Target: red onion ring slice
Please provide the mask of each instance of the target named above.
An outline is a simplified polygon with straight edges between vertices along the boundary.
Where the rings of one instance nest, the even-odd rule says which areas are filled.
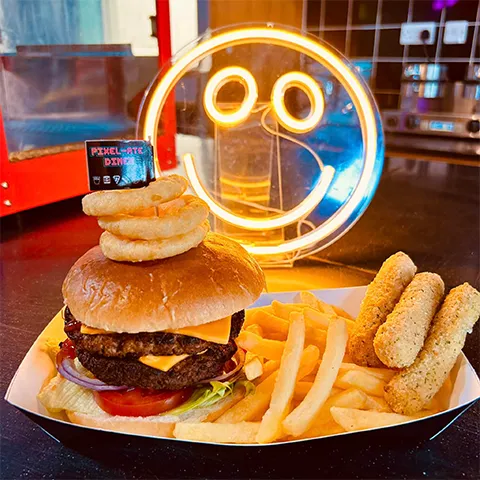
[[[113,391],[124,390],[128,388],[127,386],[115,386],[109,385],[97,379],[90,378],[85,375],[78,372],[72,358],[64,358],[57,366],[58,372],[66,379],[76,384],[85,388],[97,391]]]

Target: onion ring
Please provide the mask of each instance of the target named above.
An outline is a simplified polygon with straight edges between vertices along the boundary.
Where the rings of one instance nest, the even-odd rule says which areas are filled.
[[[124,214],[132,213],[149,207],[156,206],[175,199],[184,193],[188,185],[186,179],[178,175],[172,175],[159,178],[145,187],[136,189],[110,190],[99,191],[88,194],[82,200],[82,204],[84,213],[91,216],[100,216]]]
[[[130,239],[149,240],[164,239],[187,233],[202,223],[207,219],[209,213],[209,209],[206,203],[199,198],[191,195],[185,195],[170,202],[163,204],[158,207],[158,216],[137,216],[127,215],[107,216],[98,218],[98,223],[101,228],[117,236],[126,237]]]
[[[183,253],[197,246],[202,242],[209,230],[209,223],[206,221],[189,232],[162,240],[133,240],[123,237],[118,237],[107,231],[103,232],[100,238],[100,246],[103,254],[111,260],[120,261],[136,262],[156,260],[175,256]]]

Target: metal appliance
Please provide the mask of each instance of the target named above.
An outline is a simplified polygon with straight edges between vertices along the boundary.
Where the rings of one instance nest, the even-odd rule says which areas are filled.
[[[480,155],[480,64],[473,64],[468,67],[464,81],[456,82],[448,82],[448,66],[439,64],[425,63],[405,65],[402,76],[400,105],[398,110],[383,110],[383,117],[387,146],[401,148],[407,146],[414,149],[440,151],[446,153],[451,153],[476,156]]]

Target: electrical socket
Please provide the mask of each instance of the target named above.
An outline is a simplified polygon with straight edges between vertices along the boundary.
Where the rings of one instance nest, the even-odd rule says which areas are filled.
[[[422,45],[424,42],[427,45],[433,45],[435,41],[436,33],[436,26],[435,22],[406,22],[401,25],[400,45]],[[425,30],[429,32],[429,39],[423,42],[421,38],[421,33]]]

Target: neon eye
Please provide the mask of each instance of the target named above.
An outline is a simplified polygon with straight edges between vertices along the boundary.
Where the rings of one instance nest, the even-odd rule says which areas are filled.
[[[206,112],[210,119],[219,125],[225,127],[232,127],[245,121],[249,116],[257,101],[258,95],[258,90],[256,82],[251,73],[245,69],[240,67],[228,67],[219,71],[210,78],[205,88],[204,95],[204,107]],[[245,88],[245,96],[239,108],[233,111],[223,111],[218,108],[217,103],[217,97],[220,90],[223,86],[231,82],[238,82]]]
[[[271,97],[274,112],[278,122],[286,129],[294,133],[305,133],[313,130],[320,121],[323,115],[325,102],[323,94],[317,82],[311,77],[301,72],[294,71],[283,75],[276,81],[272,90]],[[297,88],[304,92],[310,101],[310,111],[306,118],[300,119],[293,117],[287,109],[285,103],[285,93],[292,88]]]

